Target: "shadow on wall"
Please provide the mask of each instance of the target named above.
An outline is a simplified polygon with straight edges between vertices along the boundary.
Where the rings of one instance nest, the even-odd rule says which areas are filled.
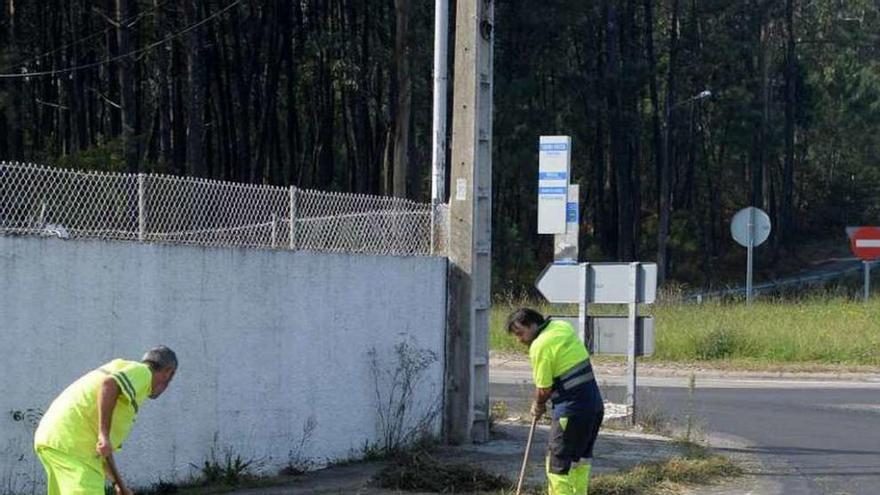
[[[0,495],[13,494],[36,493],[43,487],[42,468],[33,451],[33,436],[44,412],[39,408],[24,408],[26,409],[8,411],[2,422],[11,424],[9,430],[12,434],[6,444],[0,448],[0,458],[13,460],[7,465],[0,465]]]

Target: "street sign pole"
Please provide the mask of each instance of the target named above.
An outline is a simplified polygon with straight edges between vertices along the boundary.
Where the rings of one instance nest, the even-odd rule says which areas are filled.
[[[769,216],[759,208],[747,207],[736,213],[731,222],[731,233],[735,241],[747,249],[746,299],[747,304],[751,304],[753,289],[753,263],[754,247],[761,245],[768,238],[771,228]]]
[[[627,359],[628,376],[627,385],[627,404],[630,414],[630,421],[632,425],[636,425],[636,345],[638,317],[639,269],[640,263],[634,262],[630,264],[630,275],[631,297],[628,304],[629,308]]]
[[[577,334],[584,344],[588,351],[592,353],[590,346],[591,343],[587,341],[586,336],[588,312],[588,287],[591,282],[589,279],[590,276],[585,267],[586,264],[578,264],[581,269],[579,273],[581,274],[579,301],[578,300]]]
[[[755,222],[754,217],[755,209],[749,210],[748,233],[747,262],[746,298],[748,304],[751,304],[752,296],[753,270],[753,258],[754,236],[754,226]]]
[[[870,290],[870,261],[863,261],[864,265],[864,298],[866,302],[869,300]]]

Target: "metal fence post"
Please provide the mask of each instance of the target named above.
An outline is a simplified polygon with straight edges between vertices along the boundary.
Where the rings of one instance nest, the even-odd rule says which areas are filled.
[[[145,193],[145,182],[146,178],[144,173],[139,173],[138,176],[138,240],[142,242],[145,241],[146,231]]]
[[[437,234],[437,217],[438,215],[439,201],[434,200],[431,204],[430,217],[430,222],[429,233],[430,243],[429,252],[430,256],[435,256],[435,238]]]
[[[296,189],[294,186],[290,186],[289,191],[289,250],[295,250],[295,218],[297,213],[296,194]]]
[[[639,291],[640,282],[639,278],[640,262],[632,262],[630,265],[630,284],[632,291],[628,305],[628,334],[627,357],[628,372],[627,383],[627,403],[631,412],[630,425],[637,425],[636,374],[636,358],[637,338]]]

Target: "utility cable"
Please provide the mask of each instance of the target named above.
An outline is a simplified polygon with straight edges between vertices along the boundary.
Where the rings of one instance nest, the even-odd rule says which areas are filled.
[[[231,4],[203,19],[183,29],[145,47],[99,61],[72,67],[36,72],[6,73],[0,73],[0,79],[19,79],[26,78],[58,75],[92,68],[117,61],[124,58],[144,53],[178,37],[182,36],[219,16],[241,3],[244,0],[235,0]]]
[[[54,54],[71,47],[76,46],[106,34],[117,28],[109,27],[102,30],[67,43],[59,47],[16,63],[0,68],[0,73],[9,71],[13,69],[35,63]],[[165,1],[137,14],[117,22],[120,24],[130,26],[137,22],[142,18],[166,6],[172,0],[165,0]]]

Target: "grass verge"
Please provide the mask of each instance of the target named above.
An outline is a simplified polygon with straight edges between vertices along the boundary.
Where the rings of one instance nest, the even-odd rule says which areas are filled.
[[[659,304],[644,307],[642,314],[654,315],[655,321],[655,354],[644,361],[698,363],[711,363],[723,366],[733,364],[739,368],[763,368],[777,364],[790,365],[880,367],[880,297],[866,302],[839,297],[833,298],[809,297],[793,301],[758,301],[750,306],[740,302],[712,302],[701,304]],[[536,304],[527,300],[504,300],[494,303],[490,325],[490,346],[493,351],[525,353],[526,349],[507,334],[505,324],[507,315],[517,307],[530,306],[545,314],[576,314],[576,308],[563,305]],[[590,314],[608,314],[615,309],[590,306]]]
[[[690,457],[677,457],[665,461],[643,463],[625,472],[596,476],[591,483],[590,495],[647,495],[674,491],[676,485],[708,484],[719,480],[738,476],[742,474],[742,470],[726,457],[708,454],[704,456]]]

